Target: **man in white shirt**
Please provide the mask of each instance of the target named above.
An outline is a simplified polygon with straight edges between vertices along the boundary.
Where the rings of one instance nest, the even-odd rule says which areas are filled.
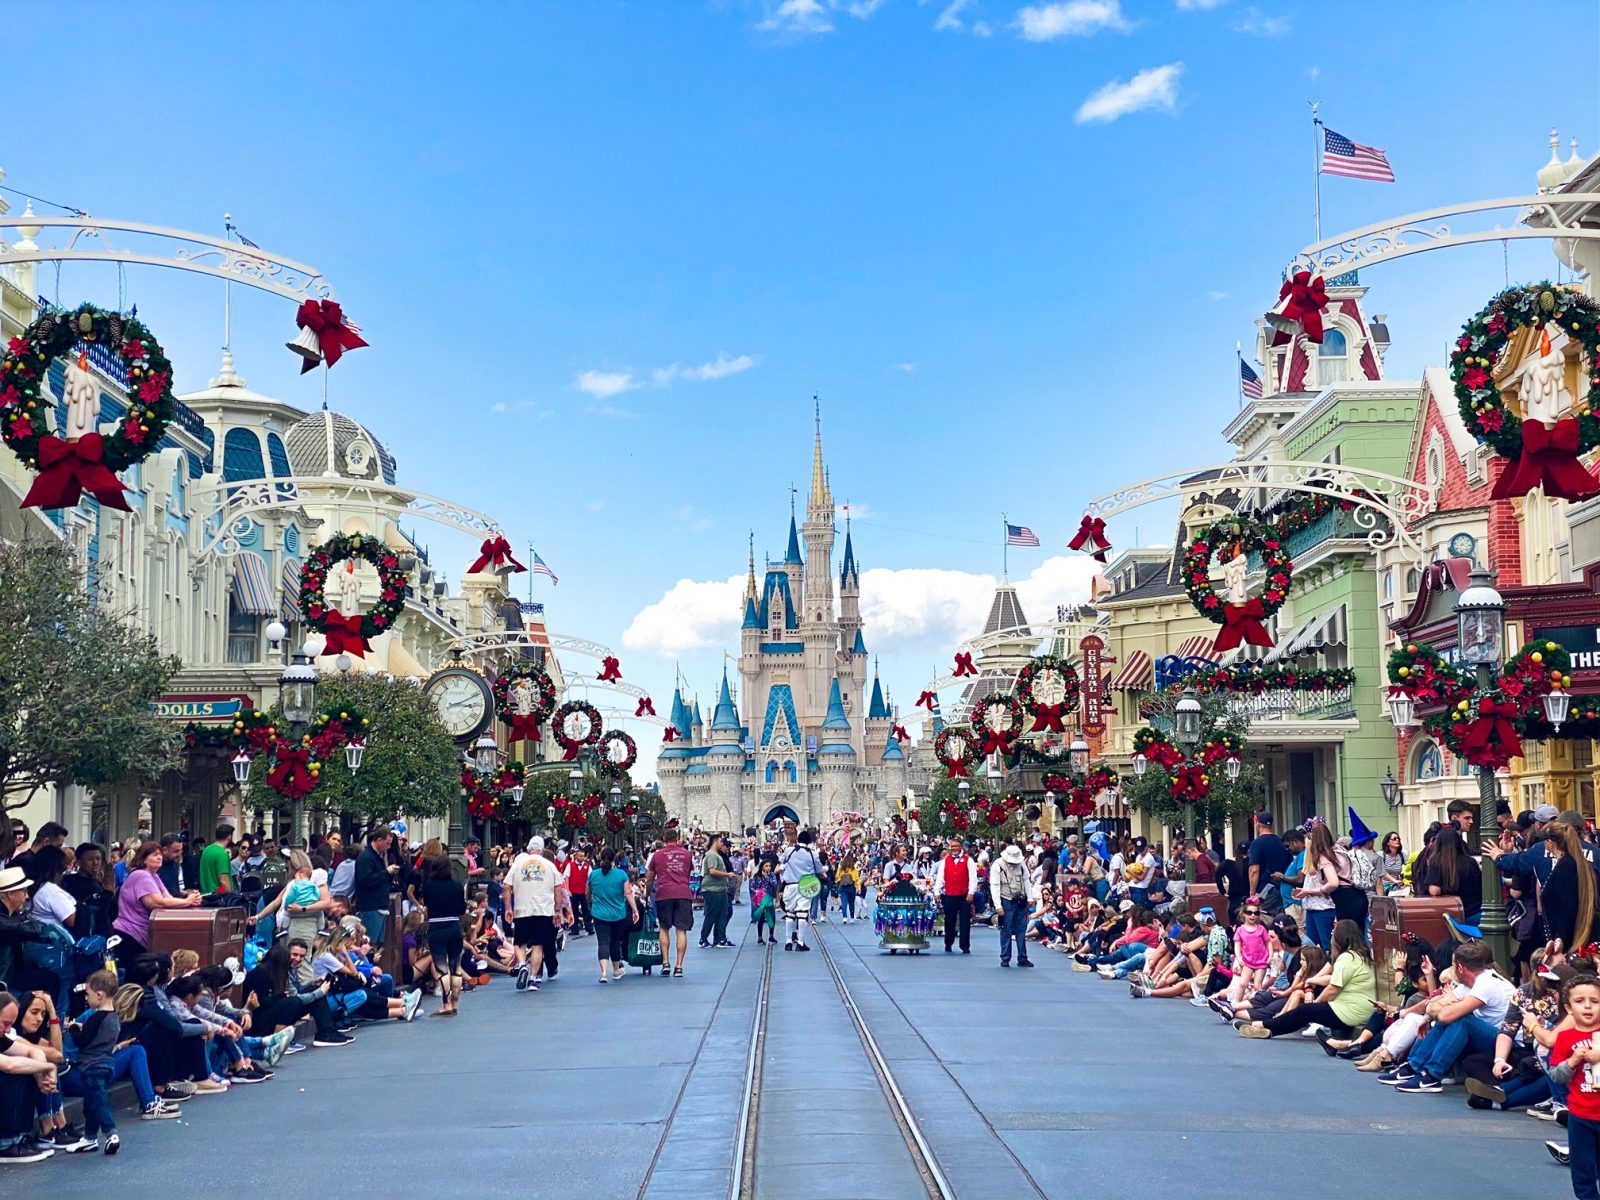
[[[1001,966],[1010,967],[1012,942],[1015,943],[1019,967],[1033,967],[1027,955],[1026,931],[1030,908],[1028,896],[1028,873],[1023,850],[1013,841],[1009,841],[990,869],[990,892],[1000,917],[1001,941]]]
[[[1425,1036],[1415,1042],[1407,1061],[1379,1079],[1396,1085],[1396,1091],[1411,1094],[1439,1093],[1458,1060],[1467,1052],[1493,1054],[1499,1029],[1517,989],[1496,970],[1492,950],[1484,941],[1472,941],[1456,947],[1453,964],[1458,983],[1466,989],[1465,994],[1441,995],[1429,1003],[1425,1012],[1433,1023]]]
[[[968,855],[964,843],[952,839],[946,846],[945,854],[937,865],[934,881],[934,893],[939,897],[943,909],[945,953],[951,953],[958,936],[962,954],[970,954],[970,931],[972,912],[972,899],[977,889],[978,868]]]
[[[519,962],[516,977],[516,990],[539,990],[538,976],[548,956],[553,968],[556,949],[556,916],[559,906],[560,877],[554,863],[544,856],[544,838],[536,836],[529,840],[526,851],[514,860],[507,875],[503,896],[505,907],[513,915],[513,938]]]

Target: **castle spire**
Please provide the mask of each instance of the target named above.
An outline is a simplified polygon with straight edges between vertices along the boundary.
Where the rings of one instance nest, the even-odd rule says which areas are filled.
[[[814,416],[815,427],[813,468],[809,501],[809,507],[814,512],[824,508],[829,510],[833,507],[829,484],[823,458],[820,423],[820,400],[814,396],[815,411]]]
[[[749,550],[746,599],[751,602],[756,600],[758,595],[754,565],[753,534],[753,528],[749,534]]]

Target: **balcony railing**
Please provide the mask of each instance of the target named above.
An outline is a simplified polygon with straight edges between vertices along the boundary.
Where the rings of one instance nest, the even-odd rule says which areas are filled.
[[[1257,723],[1267,721],[1349,719],[1357,716],[1352,688],[1346,687],[1329,692],[1305,692],[1282,689],[1264,692],[1258,695],[1243,695],[1231,697],[1228,702],[1229,711]]]

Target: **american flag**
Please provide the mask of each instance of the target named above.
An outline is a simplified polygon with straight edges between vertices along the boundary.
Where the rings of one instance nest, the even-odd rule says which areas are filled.
[[[1240,386],[1243,396],[1249,400],[1260,401],[1263,397],[1263,384],[1260,376],[1245,362],[1241,358],[1240,363]]]
[[[239,232],[238,228],[230,222],[225,222],[225,227],[227,231],[235,235],[242,244],[251,248],[260,249],[259,245]]]
[[[1007,523],[1007,545],[1030,547],[1039,547],[1042,543],[1029,527],[1013,525]]]
[[[550,568],[535,551],[533,555],[533,575],[543,575],[551,579],[552,584],[558,584],[558,578],[551,568]]]
[[[1321,167],[1322,173],[1380,182],[1395,182],[1395,177],[1383,150],[1359,144],[1324,126],[1324,150]]]

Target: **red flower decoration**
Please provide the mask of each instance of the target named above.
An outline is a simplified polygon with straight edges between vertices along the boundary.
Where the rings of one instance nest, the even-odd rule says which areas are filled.
[[[1462,376],[1462,383],[1470,389],[1477,390],[1486,386],[1490,378],[1487,372],[1480,367],[1473,367],[1464,372]]]

